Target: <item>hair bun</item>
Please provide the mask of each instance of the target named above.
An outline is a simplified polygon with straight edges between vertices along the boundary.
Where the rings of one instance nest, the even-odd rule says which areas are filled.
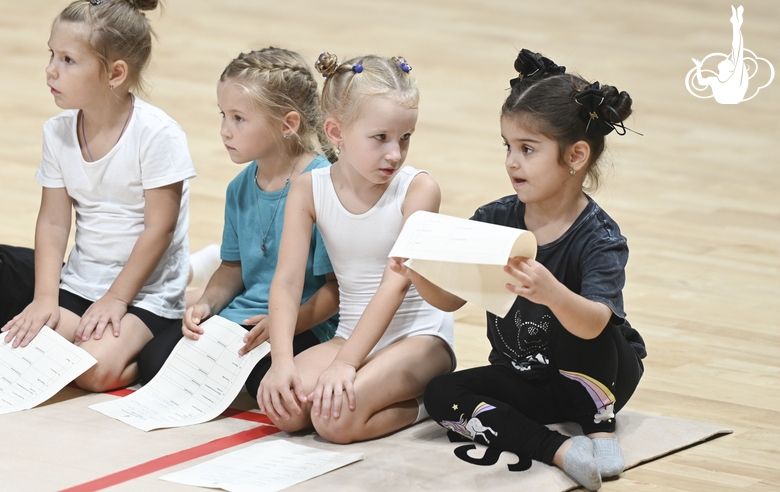
[[[597,81],[585,87],[575,95],[575,101],[582,106],[580,113],[582,118],[586,123],[586,134],[594,136],[606,136],[615,129],[619,135],[624,135],[626,130],[622,122],[631,114],[631,99],[627,92],[620,92],[614,87],[606,85],[602,86]]]
[[[339,66],[338,57],[327,52],[322,52],[324,53],[320,54],[315,64],[315,69],[325,77],[329,77],[335,73]]]
[[[527,49],[523,48],[519,53],[514,63],[514,69],[518,72],[518,76],[510,81],[510,85],[513,87],[524,80],[533,79],[539,79],[555,75],[564,74],[566,69],[564,66],[559,66],[549,59],[543,56],[539,53],[533,52]]]
[[[632,112],[632,100],[629,94],[624,91],[619,91],[614,86],[604,85],[602,87],[604,95],[604,106],[611,109],[602,116],[614,123],[623,122]]]

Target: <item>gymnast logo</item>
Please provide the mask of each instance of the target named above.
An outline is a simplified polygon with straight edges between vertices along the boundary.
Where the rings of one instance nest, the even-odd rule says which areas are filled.
[[[709,54],[702,60],[692,59],[695,65],[686,75],[685,83],[688,91],[697,98],[707,98],[714,97],[719,104],[737,104],[751,99],[772,82],[775,74],[773,65],[767,60],[758,56],[750,50],[745,48],[741,31],[744,10],[741,5],[736,9],[732,6],[732,16],[730,20],[732,27],[732,50],[730,54],[716,53]],[[769,77],[766,83],[756,88],[752,94],[746,97],[750,81],[759,71],[759,65],[764,72],[763,63],[769,68]],[[720,60],[717,66],[718,72],[702,68],[706,61],[712,57],[715,61]],[[712,92],[706,95],[708,87]]]

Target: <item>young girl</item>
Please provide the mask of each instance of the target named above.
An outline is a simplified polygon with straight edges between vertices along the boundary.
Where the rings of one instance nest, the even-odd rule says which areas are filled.
[[[317,81],[303,58],[296,52],[270,47],[241,55],[230,62],[221,75],[217,88],[218,105],[222,116],[221,136],[232,161],[238,163],[252,162],[228,185],[221,252],[222,261],[208,283],[200,299],[186,310],[183,325],[173,326],[151,341],[139,355],[138,362],[142,380],[147,382],[156,374],[183,334],[194,340],[205,332],[199,323],[216,313],[249,329],[241,354],[268,339],[268,298],[271,282],[278,262],[283,220],[290,185],[302,178],[302,173],[329,166],[329,161],[318,153],[324,139]],[[303,299],[292,344],[296,353],[332,338],[337,321],[329,319],[338,310],[338,287],[321,237],[315,229],[303,247],[305,267]],[[264,358],[253,370],[246,383],[247,390],[255,397],[261,380],[271,365],[270,358]]]
[[[502,109],[501,132],[507,151],[506,168],[516,193],[479,208],[471,219],[533,231],[539,244],[537,259],[511,258],[504,270],[517,281],[506,288],[519,296],[504,319],[487,312],[491,365],[448,374],[432,380],[425,391],[425,405],[432,418],[442,426],[481,443],[560,467],[587,489],[599,489],[602,477],[619,474],[623,468],[623,457],[615,436],[615,413],[623,407],[636,388],[643,371],[644,341],[625,319],[622,295],[628,249],[616,223],[582,190],[585,181],[598,184],[598,160],[604,148],[604,136],[617,127],[625,131],[622,122],[631,112],[631,97],[613,87],[589,83],[538,54],[523,49],[514,64],[519,76],[511,82],[512,90]],[[466,302],[436,287],[397,261],[391,267],[411,278],[425,299],[441,309],[455,310]],[[573,421],[581,425],[585,436],[569,438],[544,426],[559,421]]]
[[[184,132],[169,116],[134,95],[151,53],[151,28],[142,11],[157,8],[157,0],[78,0],[69,5],[54,21],[49,42],[51,58],[45,74],[56,104],[66,110],[45,124],[43,158],[35,178],[44,186],[35,239],[35,289],[33,302],[3,328],[6,343],[13,339],[13,347],[27,345],[45,324],[91,353],[99,362],[75,381],[81,387],[95,392],[130,385],[137,377],[136,355],[155,334],[181,317],[184,311],[184,294],[188,273],[188,189],[186,180],[195,176]],[[76,240],[65,267],[61,267],[70,231],[72,209],[76,214]]]
[[[417,121],[419,93],[409,73],[411,68],[403,59],[363,56],[339,65],[335,57],[326,53],[320,56],[316,67],[326,78],[322,98],[325,133],[336,149],[338,161],[329,168],[316,170],[299,178],[290,193],[278,268],[271,287],[270,315],[273,365],[261,384],[260,404],[276,425],[287,432],[312,427],[324,438],[332,442],[345,443],[382,436],[415,422],[420,416],[420,397],[430,378],[454,369],[452,317],[425,303],[407,279],[387,269],[387,256],[407,216],[418,210],[439,211],[440,189],[431,176],[408,167],[402,168]],[[304,276],[305,255],[314,222],[323,236],[339,285],[339,326],[333,339],[293,357],[292,340]]]

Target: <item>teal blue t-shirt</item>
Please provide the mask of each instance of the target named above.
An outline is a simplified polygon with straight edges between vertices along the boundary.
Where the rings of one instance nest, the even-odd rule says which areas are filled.
[[[267,314],[270,285],[277,265],[288,187],[274,192],[265,192],[258,187],[255,180],[257,164],[253,162],[228,185],[226,196],[225,217],[221,250],[221,259],[227,261],[240,261],[244,290],[218,314],[241,325],[245,319],[258,314]],[[311,241],[302,296],[302,303],[309,299],[325,282],[325,275],[333,271],[325,246],[319,233],[314,225]],[[333,338],[338,322],[337,316],[310,329],[321,343]],[[317,156],[306,168],[304,172],[331,165],[325,157]],[[265,238],[266,254],[262,250],[263,235],[268,231]]]

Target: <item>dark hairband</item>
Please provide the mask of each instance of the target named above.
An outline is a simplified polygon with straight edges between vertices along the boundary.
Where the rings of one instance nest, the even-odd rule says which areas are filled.
[[[625,135],[626,129],[621,120],[620,116],[612,106],[604,103],[604,99],[603,91],[598,80],[575,95],[575,102],[582,106],[581,116],[586,123],[586,128],[585,133],[591,136],[606,136],[614,130],[620,135]],[[609,121],[603,117],[603,109],[612,112],[615,116],[616,123]]]
[[[548,58],[524,48],[519,53],[514,65],[518,73],[517,77],[510,80],[510,86],[514,88],[519,83],[530,78],[540,78],[554,75],[565,74],[566,66],[559,66]]]

